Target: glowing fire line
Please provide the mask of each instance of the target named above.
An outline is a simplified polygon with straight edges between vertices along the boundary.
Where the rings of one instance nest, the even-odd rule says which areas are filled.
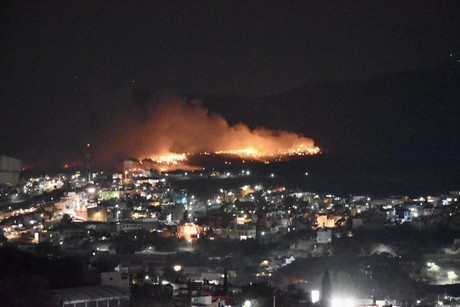
[[[284,157],[301,156],[314,155],[320,153],[320,148],[303,145],[298,146],[298,147],[286,149],[280,149],[276,151],[258,150],[253,148],[219,151],[213,153],[217,155],[230,155],[246,159],[263,160],[267,161],[272,160],[276,160]],[[183,164],[188,161],[187,155],[191,155],[184,153],[171,153],[164,155],[154,155],[148,158],[158,164],[171,166]],[[202,154],[210,154],[206,152]]]
[[[148,158],[152,160],[152,161],[159,164],[170,165],[177,165],[182,162],[184,162],[188,160],[186,154],[184,153],[180,154],[176,153],[169,153],[169,154],[158,156],[152,156]]]
[[[215,154],[223,154],[234,155],[247,158],[262,159],[270,159],[270,158],[274,159],[287,156],[297,156],[312,155],[320,153],[319,147],[308,147],[304,145],[294,148],[286,149],[282,149],[275,151],[268,151],[258,150],[251,148],[235,150],[221,151],[215,152]]]

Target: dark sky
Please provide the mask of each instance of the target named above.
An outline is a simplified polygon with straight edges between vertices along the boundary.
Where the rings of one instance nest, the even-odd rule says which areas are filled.
[[[258,96],[284,92],[316,80],[358,80],[408,70],[430,70],[446,62],[450,53],[456,53],[460,50],[459,1],[354,1],[63,1],[3,1],[0,10],[0,81],[2,117],[0,153],[18,156],[26,161],[51,159],[59,162],[99,132],[101,118],[110,117],[110,107],[116,109],[127,88],[145,89],[152,92],[170,90],[185,94]]]

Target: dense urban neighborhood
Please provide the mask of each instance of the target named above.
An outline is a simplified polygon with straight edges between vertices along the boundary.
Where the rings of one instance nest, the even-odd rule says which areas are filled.
[[[460,307],[460,0],[310,1],[43,1],[5,0],[0,8],[0,307],[451,307]]]
[[[132,163],[127,163],[121,172],[72,172],[23,178],[16,184],[2,184],[0,222],[3,233],[1,240],[1,289],[10,288],[0,294],[4,302],[52,306],[321,306],[327,303],[333,306],[437,306],[460,303],[460,191],[452,191],[442,195],[397,196],[377,197],[370,195],[353,195],[339,196],[273,184],[271,173],[265,180],[246,169],[234,173],[203,170],[164,172],[134,167]]]

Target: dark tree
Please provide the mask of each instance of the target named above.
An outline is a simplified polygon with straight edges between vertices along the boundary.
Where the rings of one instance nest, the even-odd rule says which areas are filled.
[[[118,261],[112,256],[108,255],[105,255],[101,254],[103,255],[98,255],[96,259],[92,262],[92,266],[96,267],[98,272],[109,272],[113,271],[116,266],[118,265]]]
[[[1,235],[0,233],[0,246],[1,246],[7,243],[8,241],[8,239],[4,236],[3,232]]]
[[[61,226],[67,226],[71,224],[72,220],[72,219],[69,214],[67,214],[67,213],[63,215],[60,224],[61,222]]]
[[[179,281],[183,275],[183,270],[177,271],[176,271],[171,267],[167,266],[163,268],[163,271],[162,278],[168,281],[174,282],[175,281]]]
[[[189,211],[187,210],[185,210],[183,214],[183,222],[185,223],[190,222],[189,215]]]
[[[227,295],[228,293],[228,283],[227,268],[225,268],[224,271],[224,280],[223,289],[224,295]]]

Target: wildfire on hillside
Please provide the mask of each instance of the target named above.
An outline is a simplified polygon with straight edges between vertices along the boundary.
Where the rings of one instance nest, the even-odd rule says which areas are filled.
[[[164,100],[156,105],[148,112],[138,115],[124,121],[126,126],[121,131],[111,142],[110,147],[119,156],[127,156],[136,157],[141,161],[148,159],[159,168],[164,170],[183,169],[195,169],[199,168],[187,164],[190,156],[208,154],[229,156],[236,158],[266,162],[284,160],[290,157],[312,155],[320,153],[320,149],[315,144],[313,140],[297,133],[287,131],[262,128],[251,129],[246,124],[240,123],[232,125],[221,115],[210,112],[197,101],[188,101],[175,97]]]

